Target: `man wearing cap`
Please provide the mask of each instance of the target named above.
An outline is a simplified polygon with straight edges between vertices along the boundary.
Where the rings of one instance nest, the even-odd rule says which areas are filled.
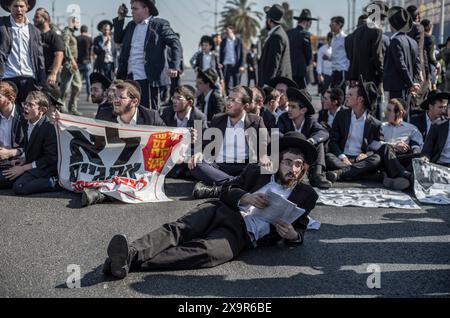
[[[1,0],[0,5],[5,11],[11,12],[11,16],[0,17],[0,80],[7,80],[13,82],[18,88],[17,103],[20,104],[25,101],[28,92],[32,90],[35,84],[43,85],[46,81],[45,68],[41,37],[39,30],[27,19],[26,14],[34,8],[36,0]]]
[[[142,94],[142,105],[147,108],[158,109],[159,103],[159,92],[160,88],[171,84],[170,77],[177,77],[181,69],[182,46],[179,38],[170,26],[168,21],[157,17],[159,12],[155,4],[155,0],[130,0],[133,19],[124,29],[125,18],[128,10],[122,5],[118,11],[118,17],[113,20],[114,30],[114,41],[122,45],[117,74],[117,78],[122,79],[132,79],[140,83]],[[166,47],[170,47],[169,53],[168,60],[166,57]],[[166,67],[166,61],[168,61],[168,70]]]
[[[384,90],[389,93],[389,98],[401,98],[406,100],[409,93],[415,94],[420,88],[420,81],[421,67],[419,57],[418,45],[413,39],[405,34],[412,29],[412,18],[404,8],[398,7],[392,7],[388,12],[388,19],[391,26],[391,29],[394,34],[391,38],[391,43],[386,54],[384,70]]]
[[[360,79],[357,86],[350,88],[347,94],[347,106],[351,109],[346,109],[339,112],[336,116],[330,134],[329,153],[326,154],[327,174],[327,179],[333,183],[337,181],[347,179],[351,180],[360,178],[365,174],[376,172],[381,164],[381,158],[376,152],[381,148],[383,139],[381,123],[370,114],[376,102],[378,94],[376,85],[373,82],[365,83]]]
[[[91,86],[91,90],[90,94],[92,102],[93,103],[98,105],[97,113],[101,111],[104,108],[110,107],[113,105],[108,101],[106,93],[111,84],[111,81],[101,73],[93,72],[95,73],[91,73],[90,78]]]
[[[41,38],[43,46],[43,51],[45,62],[45,70],[48,84],[54,85],[58,83],[58,78],[64,57],[65,46],[62,37],[50,28],[51,19],[49,13],[43,8],[38,8],[35,13],[34,20],[34,24],[41,32]]]
[[[292,77],[292,72],[289,41],[288,36],[281,25],[284,21],[284,10],[280,5],[276,4],[271,7],[265,7],[264,10],[266,14],[266,27],[269,32],[268,37],[264,45],[258,67],[258,86],[262,87],[269,84],[272,79],[276,77],[285,77],[291,79]]]
[[[312,188],[302,182],[310,164],[316,160],[317,154],[314,147],[299,133],[291,133],[280,140],[280,170],[272,175],[262,175],[260,166],[250,165],[234,180],[224,186],[219,201],[211,201],[200,205],[175,222],[167,224],[133,242],[129,242],[125,235],[117,235],[112,238],[107,249],[108,257],[104,264],[103,271],[105,275],[123,279],[132,271],[173,270],[187,270],[209,268],[229,262],[239,256],[242,251],[256,248],[258,246],[272,246],[282,242],[288,245],[298,246],[302,244],[308,223],[308,215],[314,208],[319,196]],[[267,192],[272,192],[294,203],[297,208],[306,211],[303,215],[291,224],[280,220],[271,224],[252,213],[256,209],[270,208],[271,203],[267,196]]]
[[[98,24],[97,28],[102,34],[98,36],[94,39],[94,52],[97,56],[94,65],[94,71],[102,74],[111,81],[114,77],[115,67],[114,61],[116,60],[117,54],[116,45],[113,40],[111,32],[113,27],[113,23],[108,20],[104,20]]]
[[[320,188],[321,189],[328,189],[331,187],[331,183],[327,180],[323,174],[326,169],[324,145],[329,139],[329,132],[312,117],[315,113],[315,111],[310,94],[305,90],[300,90],[293,88],[289,88],[287,92],[289,100],[289,111],[286,113],[280,116],[277,126],[281,135],[285,135],[289,132],[298,132],[304,135],[311,144],[315,146],[318,153],[318,157],[311,167],[309,179],[311,186]]]
[[[313,55],[311,43],[311,35],[309,32],[313,21],[317,21],[319,19],[313,18],[309,9],[303,9],[299,17],[294,17],[294,19],[298,21],[298,26],[288,31],[287,34],[289,38],[291,63],[292,67],[293,78],[300,89],[306,89],[307,85],[307,69],[309,65],[311,65],[313,59]]]
[[[0,178],[2,181],[0,184],[4,184],[4,178],[1,171],[11,167],[11,160],[18,158],[22,155],[23,151],[24,134],[22,128],[25,123],[20,108],[15,104],[17,93],[15,85],[7,82],[0,82]],[[12,185],[8,185],[9,188]]]
[[[273,78],[269,83],[269,86],[275,88],[281,95],[279,105],[276,111],[277,117],[277,119],[283,114],[287,112],[289,109],[289,101],[287,96],[287,92],[288,88],[297,88],[298,90],[298,85],[292,80],[288,78],[282,77],[275,77],[277,78]]]
[[[436,91],[432,91],[428,94],[427,98],[421,105],[422,110],[412,112],[410,118],[410,122],[417,127],[423,136],[424,140],[425,140],[433,124],[442,119],[446,116],[448,105],[449,100],[450,102],[450,93],[437,90]]]
[[[347,36],[343,30],[345,19],[341,16],[336,16],[331,19],[330,27],[331,31],[334,35],[331,45],[332,49],[332,54],[331,58],[332,66],[332,81],[331,88],[340,88],[344,93],[346,90],[346,86],[347,74],[349,66],[349,62],[345,48],[345,40]]]
[[[196,84],[197,89],[200,94],[198,98],[196,107],[203,113],[204,113],[207,119],[208,125],[211,121],[215,115],[219,114],[224,112],[225,106],[225,102],[219,91],[216,89],[216,85],[218,77],[217,73],[214,69],[210,68],[205,71],[199,70],[197,75]]]

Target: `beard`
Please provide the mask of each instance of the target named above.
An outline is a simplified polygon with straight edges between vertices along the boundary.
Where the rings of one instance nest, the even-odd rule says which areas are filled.
[[[133,107],[130,102],[123,110],[116,111],[115,108],[116,107],[113,107],[113,111],[114,115],[118,116],[122,116],[122,115],[132,111]]]
[[[271,29],[271,28],[268,22],[266,20],[266,30],[270,31]]]
[[[292,172],[288,173],[285,175],[280,171],[279,171],[276,177],[277,181],[284,187],[289,188],[291,188],[298,184],[300,180],[299,181],[300,176],[298,176],[296,177]]]

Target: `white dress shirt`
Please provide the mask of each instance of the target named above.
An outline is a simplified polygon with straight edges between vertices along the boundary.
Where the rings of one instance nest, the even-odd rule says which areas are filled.
[[[433,124],[433,122],[430,118],[428,114],[428,111],[426,114],[426,118],[427,134],[428,134]]]
[[[292,120],[292,121],[294,128],[296,131],[297,132],[301,133],[305,122],[305,120],[303,120],[299,128],[297,128],[295,121]]]
[[[27,132],[28,142],[30,142],[31,137],[32,133],[36,126],[36,124],[40,121],[38,120],[34,123],[28,122]],[[32,162],[32,168],[35,169],[37,168],[36,162]]]
[[[213,90],[209,90],[211,91],[206,95],[204,101],[205,99],[205,103],[204,107],[203,112],[206,118],[208,118],[208,108],[209,108],[208,106],[210,98],[213,92]]]
[[[331,76],[332,74],[332,64],[331,60],[332,52],[332,48],[330,45],[326,44],[319,48],[317,60],[318,58],[317,65],[317,73],[320,74]],[[326,61],[323,56],[327,56],[328,58]]]
[[[108,40],[107,39],[106,37],[103,37],[103,41],[101,45],[103,49],[105,52],[105,57],[104,62],[107,63],[113,63],[114,61],[112,49],[112,40],[111,38],[106,47],[104,43]]]
[[[15,114],[15,110],[16,106],[14,104],[11,115],[10,114],[9,118],[4,117],[0,112],[0,147],[6,148],[7,149],[11,149],[12,145],[11,146],[12,127]]]
[[[212,53],[211,52],[209,53],[203,53],[203,66],[202,71],[205,71],[211,68]]]
[[[420,153],[423,147],[424,143],[422,134],[419,131],[417,127],[409,123],[403,122],[402,120],[398,126],[394,126],[386,122],[382,124],[382,128],[384,135],[385,139],[385,143],[389,144],[394,145],[401,141],[402,141],[410,145],[413,141],[416,145],[412,146],[413,153]]]
[[[364,135],[365,123],[367,119],[367,111],[357,120],[355,113],[352,111],[351,123],[348,138],[345,147],[344,151],[345,155],[354,156],[359,156],[362,152],[362,146]]]
[[[34,71],[33,71],[31,59],[30,38],[30,34],[29,30],[30,24],[27,18],[25,24],[17,24],[14,19],[10,16],[11,27],[12,45],[10,54],[8,55],[8,59],[6,63],[5,68],[4,78],[23,77],[35,77]]]
[[[438,159],[438,164],[450,164],[450,128],[449,131],[447,138],[446,144],[442,153],[441,154],[439,161]]]
[[[126,123],[121,120],[120,116],[117,116],[117,120],[119,124],[134,126],[137,126],[137,119],[138,113],[138,109],[136,109],[135,113],[131,120],[129,124]]]
[[[349,65],[349,61],[346,54],[345,45],[345,39],[347,35],[346,35],[342,30],[340,34],[335,35],[332,41],[331,48],[332,46],[332,53],[331,57],[332,67],[332,71],[348,71]]]
[[[230,39],[231,38],[227,38],[226,41],[225,52],[224,61],[224,65],[235,65],[236,63],[236,55],[235,48],[236,38]]]
[[[218,154],[216,162],[219,163],[245,163],[248,158],[247,146],[247,142],[245,136],[245,123],[246,115],[245,113],[241,120],[240,120],[233,126],[229,117],[225,135],[222,147]]]
[[[175,113],[174,118],[176,119],[177,123],[177,127],[180,128],[187,128],[188,122],[190,119],[191,114],[192,112],[192,108],[190,108],[186,115],[183,119],[181,119],[178,117],[178,113]]]
[[[336,111],[336,113],[334,114],[330,111],[328,111],[328,118],[327,123],[329,127],[332,127],[334,123],[335,118],[339,111],[342,110],[342,107],[339,107]]]
[[[136,25],[132,38],[131,46],[130,55],[128,62],[128,74],[133,73],[133,80],[143,80],[147,79],[147,75],[145,71],[145,44],[149,23],[152,17],[150,17]]]

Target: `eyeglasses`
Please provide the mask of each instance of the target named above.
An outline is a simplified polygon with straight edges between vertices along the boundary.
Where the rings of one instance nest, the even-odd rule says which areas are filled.
[[[174,102],[175,100],[182,101],[187,101],[187,99],[185,97],[181,96],[172,96],[172,98],[171,98]]]
[[[22,107],[25,108],[32,108],[39,105],[36,104],[27,102],[22,102]]]
[[[113,100],[123,100],[132,99],[128,96],[125,96],[113,95]]]
[[[287,167],[292,167],[299,168],[303,167],[304,163],[303,161],[299,160],[294,161],[289,159],[283,159],[282,161],[281,159],[281,164]]]
[[[230,97],[226,97],[225,99],[225,103],[227,104],[236,103],[242,103],[242,100],[241,100],[234,98]]]

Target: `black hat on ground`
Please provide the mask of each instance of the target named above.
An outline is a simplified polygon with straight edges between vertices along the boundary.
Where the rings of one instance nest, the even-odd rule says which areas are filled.
[[[0,4],[3,9],[8,12],[10,12],[10,9],[9,9],[14,0],[0,0]],[[29,12],[34,8],[36,4],[36,0],[27,0],[29,7],[30,7],[28,11],[26,12]]]
[[[393,6],[388,12],[388,19],[390,24],[396,31],[400,32],[407,33],[412,29],[413,25],[413,21],[411,16],[406,9],[403,8],[398,6]]]
[[[107,20],[104,20],[100,22],[97,26],[98,31],[100,31],[101,32],[104,25],[109,24],[111,28],[112,31],[113,27],[113,23],[111,21]]]
[[[312,98],[310,94],[305,90],[301,90],[294,88],[289,87],[287,91],[287,96],[290,102],[298,102],[302,108],[305,107],[309,110],[306,114],[307,115],[314,115],[315,113],[315,109],[312,103]]]
[[[421,108],[424,110],[429,110],[429,106],[438,100],[448,100],[450,103],[450,93],[446,92],[443,92],[439,90],[435,90],[430,92],[429,92],[426,100],[421,104]]]
[[[285,12],[282,6],[278,4],[276,4],[271,7],[268,6],[264,7],[264,11],[266,14],[266,16],[276,23],[280,24],[285,22],[283,17]]]
[[[156,1],[154,0],[138,0],[145,4],[149,9],[151,17],[152,16],[158,16],[159,14],[159,12],[157,8],[156,7]]]
[[[215,86],[218,78],[218,74],[217,73],[214,69],[210,68],[205,71],[199,70],[198,72],[198,76],[199,76],[207,82],[211,84],[213,88]]]
[[[306,137],[302,134],[298,132],[289,132],[283,136],[280,140],[280,152],[281,152],[289,148],[296,148],[300,150],[304,156],[304,160],[308,165],[312,165],[318,158],[318,154],[316,149],[311,143],[307,141]]]
[[[292,80],[288,78],[284,77],[275,77],[269,82],[269,86],[273,87],[274,89],[279,84],[284,84],[288,86],[288,87],[299,88],[297,84]]]
[[[358,86],[361,91],[363,95],[365,106],[365,107],[371,111],[373,111],[378,97],[378,89],[374,82],[364,82],[362,75],[361,75],[359,79]]]
[[[101,83],[104,90],[105,90],[110,87],[111,83],[111,81],[102,74],[97,72],[93,72],[90,76],[90,82],[93,83]]]
[[[303,9],[299,17],[294,17],[295,20],[304,21],[318,21],[318,19],[317,18],[313,18],[310,10],[308,9]]]
[[[39,91],[40,91],[46,95],[50,102],[52,104],[57,108],[60,110],[64,107],[64,102],[61,97],[61,93],[59,88],[56,85],[46,84],[43,86],[36,86],[35,84],[35,89]]]

